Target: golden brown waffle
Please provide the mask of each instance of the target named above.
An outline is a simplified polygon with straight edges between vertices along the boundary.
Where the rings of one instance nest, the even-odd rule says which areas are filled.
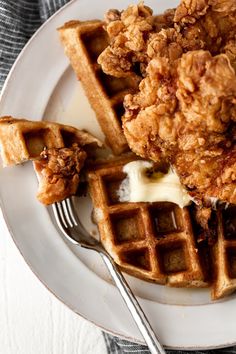
[[[0,120],[0,139],[2,159],[5,166],[14,164],[18,164],[28,160],[33,160],[35,169],[39,182],[39,187],[37,196],[40,202],[47,205],[60,201],[76,193],[79,182],[79,174],[82,167],[87,156],[86,149],[92,145],[102,145],[97,139],[85,132],[72,127],[60,124],[43,121],[37,122],[28,121],[23,119],[15,119],[11,117],[2,117]]]
[[[4,166],[21,163],[30,159],[33,160],[39,158],[41,152],[46,148],[57,148],[70,147],[73,143],[77,143],[79,146],[83,146],[93,144],[101,146],[101,142],[88,133],[77,129],[73,127],[56,123],[45,121],[30,121],[23,119],[15,119],[9,116],[0,118],[0,135],[1,153]]]
[[[212,299],[218,299],[230,294],[236,290],[236,205],[229,207],[222,211],[218,212],[218,239],[216,244],[214,247],[214,257],[215,277],[215,281],[213,286],[212,295]]]
[[[198,242],[198,227],[191,207],[182,209],[172,203],[163,202],[149,203],[134,203],[120,202],[117,192],[121,183],[126,176],[122,169],[125,164],[137,158],[131,155],[93,165],[88,172],[89,187],[94,207],[94,218],[100,231],[102,243],[120,267],[132,275],[159,283],[177,287],[199,287],[212,286],[212,299],[220,299],[236,290],[236,206],[232,205],[225,209],[217,211],[217,233],[215,244],[211,245],[204,241]]]
[[[178,287],[202,287],[207,286],[205,272],[201,258],[201,254],[197,249],[191,223],[190,215],[187,208],[182,209],[172,203],[163,202],[149,203],[136,203],[120,202],[117,192],[122,181],[126,176],[122,170],[124,165],[133,159],[133,157],[125,157],[119,159],[96,165],[91,168],[88,173],[88,179],[90,192],[94,207],[94,217],[98,225],[102,242],[105,247],[122,269],[135,276],[160,283]]]
[[[138,77],[117,78],[104,74],[96,60],[100,54],[109,44],[107,33],[103,28],[103,22],[96,20],[83,22],[77,21],[70,21],[58,30],[65,52],[68,57],[77,77],[81,82],[91,105],[95,112],[99,123],[106,137],[107,143],[116,155],[129,150],[127,143],[122,130],[121,122],[121,118],[124,112],[123,103],[124,96],[129,93],[134,93],[137,89],[139,81]]]

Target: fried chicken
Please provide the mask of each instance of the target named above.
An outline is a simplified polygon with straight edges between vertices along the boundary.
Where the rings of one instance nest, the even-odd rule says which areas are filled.
[[[173,26],[174,9],[168,10],[164,14],[157,16],[153,16],[152,10],[141,2],[139,5],[131,5],[125,10],[121,12],[114,10],[109,10],[105,16],[106,28],[111,43],[101,54],[98,59],[98,63],[101,64],[103,72],[116,77],[125,77],[131,75],[145,75],[145,70],[149,59],[147,51],[147,47],[149,40],[154,33],[158,33],[161,29]]]
[[[117,77],[124,77],[134,72],[133,67],[137,61],[139,64],[146,63],[147,59],[146,49],[146,36],[153,31],[153,22],[152,10],[142,4],[138,5],[129,6],[126,10],[119,14],[118,12],[110,11],[106,16],[106,20],[108,23],[106,30],[113,45],[107,47],[98,58],[98,63],[101,64],[104,72]]]
[[[132,5],[122,12],[115,12],[112,10],[107,17],[107,31],[110,38],[110,44],[98,58],[98,62],[102,67],[103,71],[107,74],[118,77],[124,77],[130,75],[140,74],[145,77],[146,67],[150,60],[157,56],[170,58],[172,60],[180,58],[182,54],[192,50],[198,50],[202,49],[210,51],[213,55],[224,53],[228,56],[234,68],[236,68],[236,4],[235,0],[183,0],[176,10],[169,10],[161,16],[153,16],[150,8],[144,6],[142,2],[138,5]]]
[[[142,157],[158,161],[164,159],[172,163],[182,182],[188,189],[190,193],[199,203],[208,198],[217,198],[226,202],[236,203],[236,149],[235,145],[236,135],[236,77],[234,69],[236,69],[236,0],[182,0],[176,10],[169,11],[164,17],[154,20],[152,10],[142,4],[131,6],[123,12],[110,13],[107,22],[107,31],[111,40],[109,47],[97,58],[103,69],[107,74],[120,77],[140,73],[143,77],[137,94],[125,96],[124,105],[126,110],[123,120],[124,133],[132,150]]]
[[[140,92],[135,95],[126,95],[124,103],[126,110],[123,120],[124,133],[132,150],[142,157],[158,161],[164,158],[172,164],[184,185],[195,200],[201,202],[208,198],[217,198],[225,202],[236,203],[236,114],[236,76],[228,58],[224,53],[214,57],[207,51],[200,50],[188,52],[174,62],[166,58],[157,57],[151,60],[147,68],[147,75],[140,84]]]
[[[174,17],[175,27],[183,36],[184,40],[188,41],[197,40],[199,37],[199,48],[195,48],[199,50],[202,43],[202,48],[209,50],[214,55],[221,53],[227,53],[232,65],[235,67],[236,57],[236,0],[182,0],[180,4],[177,8]]]
[[[76,194],[79,183],[79,175],[87,156],[86,152],[77,144],[73,144],[70,148],[56,148],[46,149],[40,154],[40,158],[35,161],[35,169],[38,175],[39,183],[39,189],[37,195],[38,200],[44,204],[48,205],[65,199],[69,196]]]

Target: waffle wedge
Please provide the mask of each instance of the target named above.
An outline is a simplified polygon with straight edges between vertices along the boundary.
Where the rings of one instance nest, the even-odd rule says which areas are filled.
[[[35,170],[39,181],[38,198],[42,203],[47,205],[64,199],[67,197],[76,193],[79,182],[79,174],[82,167],[87,156],[86,150],[92,145],[100,146],[101,144],[98,140],[86,132],[66,125],[44,121],[30,121],[23,119],[15,119],[11,117],[2,117],[0,120],[0,139],[2,159],[4,166],[22,163],[29,160],[33,160]]]
[[[88,179],[90,192],[94,207],[94,217],[99,228],[102,243],[117,263],[127,272],[135,276],[162,284],[179,287],[202,287],[207,286],[207,278],[205,275],[205,271],[202,266],[201,256],[196,247],[196,243],[191,224],[190,214],[187,208],[182,209],[172,203],[163,202],[149,203],[136,203],[120,202],[117,192],[122,181],[125,177],[123,166],[134,158],[132,157],[126,157],[95,166],[88,173]]]
[[[136,203],[120,202],[118,192],[120,185],[126,176],[123,170],[125,164],[138,158],[131,155],[96,164],[88,170],[88,180],[90,193],[94,207],[94,219],[98,226],[101,236],[101,240],[105,247],[124,271],[142,279],[156,282],[160,284],[178,287],[194,287],[192,288],[211,286],[211,294],[213,301],[230,294],[236,290],[236,206],[230,206],[224,210],[219,209],[215,215],[217,221],[215,226],[217,236],[213,244],[198,239],[199,233],[199,226],[196,221],[192,207],[186,207],[182,209],[175,204],[166,202],[146,203]]]
[[[217,299],[222,298],[232,293],[236,290],[236,206],[231,205],[224,210],[218,212],[218,237],[217,242],[214,247],[214,265],[215,279],[212,290],[212,298]]]
[[[28,160],[34,160],[39,158],[41,152],[46,148],[55,148],[70,147],[73,143],[77,143],[80,147],[92,145],[102,146],[101,142],[90,134],[85,131],[80,130],[70,126],[48,121],[31,121],[24,119],[16,119],[10,116],[5,116],[0,118],[0,135],[1,153],[4,166],[18,164]]]
[[[137,90],[139,82],[139,77],[116,78],[105,74],[97,63],[97,59],[100,54],[109,44],[107,32],[103,29],[103,22],[96,20],[91,21],[71,21],[67,23],[62,27],[58,29],[61,42],[77,77],[81,82],[91,105],[96,114],[99,123],[106,137],[106,141],[116,155],[129,150],[127,143],[122,130],[121,122],[121,118],[124,112],[123,103],[124,96],[129,93],[133,93]]]

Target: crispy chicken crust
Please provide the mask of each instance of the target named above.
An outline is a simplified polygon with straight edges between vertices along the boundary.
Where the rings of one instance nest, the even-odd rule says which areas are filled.
[[[124,101],[125,113],[123,120],[124,132],[130,147],[138,155],[156,161],[164,159],[171,163],[191,195],[200,203],[209,198],[217,198],[225,202],[236,203],[236,123],[236,117],[236,0],[182,0],[176,10],[171,10],[161,19],[158,27],[151,10],[142,3],[128,7],[124,12],[113,14],[107,22],[107,31],[111,40],[110,44],[100,56],[98,61],[106,73],[117,77],[139,74],[143,76],[138,93],[126,96]]]
[[[181,57],[182,54],[192,50],[198,50],[202,49],[210,51],[214,55],[222,53],[227,54],[233,67],[236,68],[236,0],[182,0],[176,11],[172,9],[159,16],[153,16],[151,9],[146,6],[142,2],[137,5],[130,5],[126,10],[119,12],[109,11],[106,17],[107,23],[106,29],[110,39],[111,43],[98,58],[98,63],[101,64],[103,71],[107,74],[118,77],[123,77],[140,73],[145,76],[146,67],[150,60],[157,56],[170,58],[172,60]]]
[[[46,149],[40,154],[40,158],[35,163],[35,168],[39,178],[39,188],[37,196],[38,200],[44,204],[47,205],[63,200],[72,195],[76,194],[79,183],[79,175],[87,155],[85,151],[77,144],[73,144],[70,148],[56,148]]]
[[[147,67],[147,77],[140,83],[140,92],[135,95],[129,95],[125,97],[125,103],[126,112],[123,118],[123,125],[125,134],[131,148],[134,152],[143,157],[158,161],[164,158],[172,164],[180,177],[181,181],[188,189],[191,195],[197,200],[214,197],[227,202],[236,203],[236,150],[235,146],[236,134],[235,124],[236,118],[236,76],[227,56],[223,54],[213,57],[209,52],[201,50],[187,53],[173,63],[170,59],[162,58],[154,58]]]

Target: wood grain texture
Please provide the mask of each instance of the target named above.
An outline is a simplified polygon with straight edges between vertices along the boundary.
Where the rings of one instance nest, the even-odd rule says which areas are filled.
[[[53,296],[40,282],[25,263],[11,238],[3,220],[2,215],[0,215],[0,281],[1,285],[0,294],[0,354],[11,354],[106,354],[106,349],[102,334],[100,330],[74,313]]]

